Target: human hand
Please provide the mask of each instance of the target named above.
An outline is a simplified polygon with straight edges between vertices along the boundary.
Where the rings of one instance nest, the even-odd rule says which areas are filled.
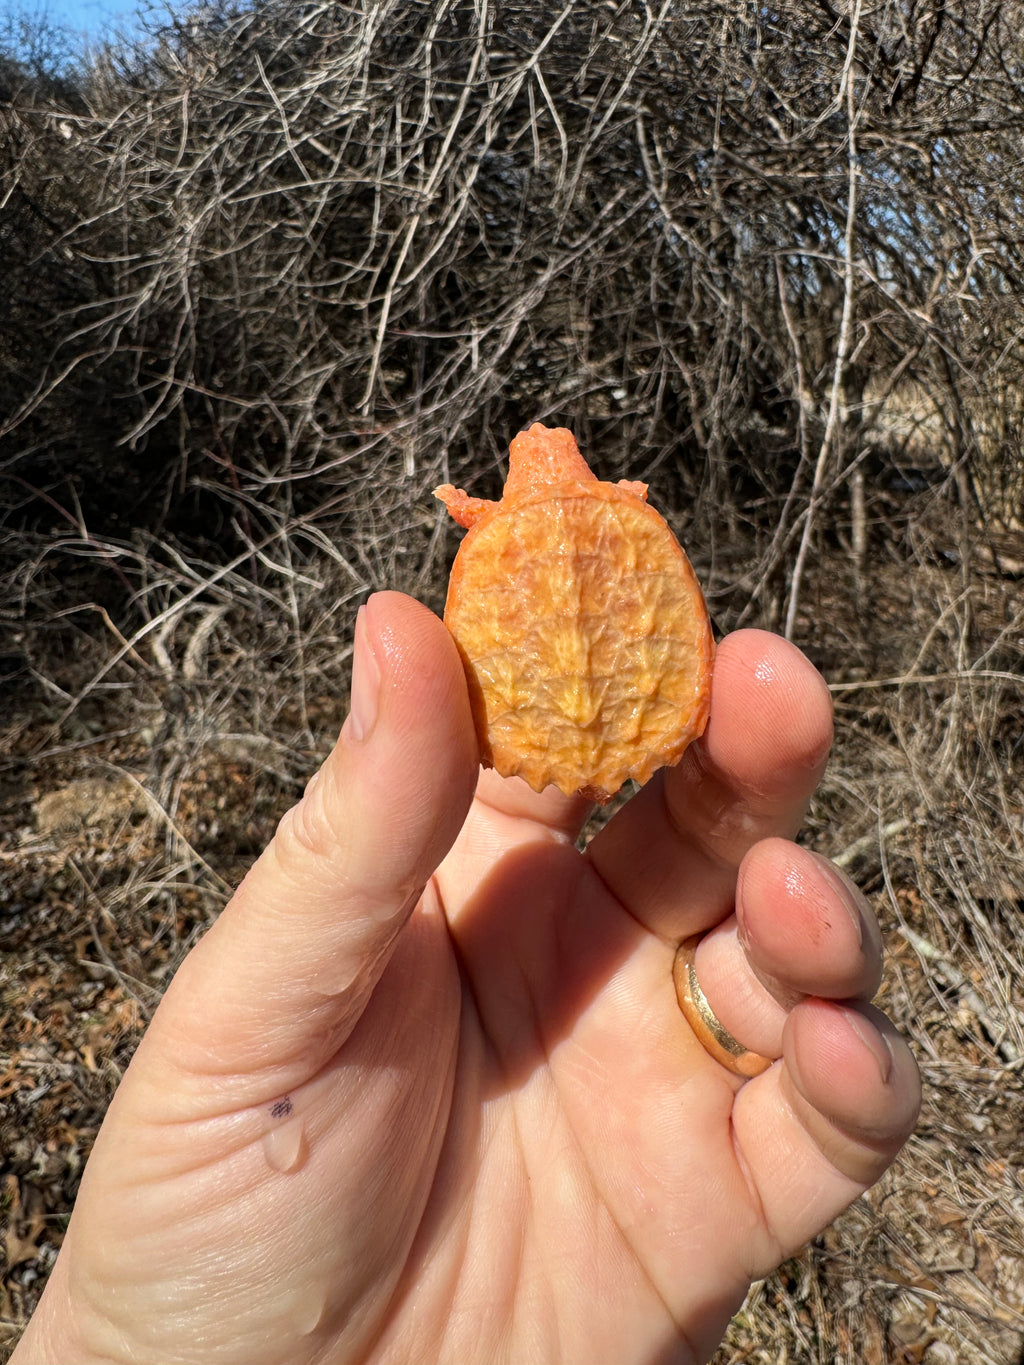
[[[478,771],[462,665],[447,631],[426,608],[394,593],[372,597],[357,624],[352,709],[338,744],[219,919],[177,972],[112,1103],[84,1175],[76,1208],[44,1297],[13,1358],[14,1365],[48,1362],[425,1362],[697,1362],[710,1356],[749,1286],[810,1239],[885,1169],[912,1127],[920,1100],[916,1069],[904,1042],[869,1004],[880,974],[880,937],[864,899],[825,861],[790,842],[824,766],[831,735],[830,701],[818,674],[792,646],[758,631],[737,632],[719,647],[708,731],[676,768],[659,774],[580,853],[573,843],[587,812],[583,802]],[[725,1028],[776,1065],[745,1082],[707,1055],[678,1008],[672,968],[679,942],[710,930],[696,954],[702,987]]]

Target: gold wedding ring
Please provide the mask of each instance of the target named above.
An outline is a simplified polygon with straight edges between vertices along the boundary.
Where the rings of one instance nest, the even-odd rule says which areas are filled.
[[[695,952],[702,935],[697,935],[682,942],[674,960],[673,972],[678,1004],[693,1032],[709,1056],[735,1074],[747,1078],[756,1076],[772,1065],[770,1060],[745,1048],[721,1023],[710,1006],[697,977],[695,965]]]

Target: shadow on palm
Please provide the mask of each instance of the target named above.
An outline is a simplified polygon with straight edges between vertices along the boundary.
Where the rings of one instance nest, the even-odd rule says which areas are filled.
[[[559,1048],[578,1033],[583,1016],[589,1016],[588,1038],[599,1029],[609,1047],[632,1051],[657,1045],[652,1037],[613,1037],[607,1032],[628,1022],[637,1029],[652,1012],[658,1016],[658,1030],[674,1033],[680,1048],[693,1041],[676,1005],[671,973],[675,945],[659,940],[636,921],[602,882],[592,865],[571,845],[536,841],[520,845],[503,853],[455,915],[451,936],[480,1026],[495,1063],[490,1073],[488,1095],[513,1091],[525,1085],[538,1067],[549,1064]]]

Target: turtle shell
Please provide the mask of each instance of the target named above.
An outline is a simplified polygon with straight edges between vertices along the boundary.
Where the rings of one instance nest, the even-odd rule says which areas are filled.
[[[452,567],[444,617],[464,661],[483,762],[505,776],[518,775],[538,792],[549,785],[603,802],[629,778],[643,784],[658,767],[675,762],[706,726],[714,644],[702,593],[689,561],[664,519],[647,504],[644,484],[599,482],[588,468],[569,432],[536,424],[511,443],[509,476],[500,503],[469,498],[449,485],[436,491],[459,522],[469,527]]]

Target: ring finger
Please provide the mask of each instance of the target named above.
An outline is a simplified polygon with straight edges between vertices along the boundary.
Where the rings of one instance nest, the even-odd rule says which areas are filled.
[[[881,940],[878,926],[865,898],[849,880],[825,859],[786,840],[772,837],[755,845],[742,861],[737,884],[735,913],[702,937],[695,951],[694,967],[702,992],[722,1027],[747,1049],[771,1060],[782,1055],[782,1034],[788,1012],[797,1001],[808,996],[835,1000],[868,1001],[878,989],[881,971]]]

